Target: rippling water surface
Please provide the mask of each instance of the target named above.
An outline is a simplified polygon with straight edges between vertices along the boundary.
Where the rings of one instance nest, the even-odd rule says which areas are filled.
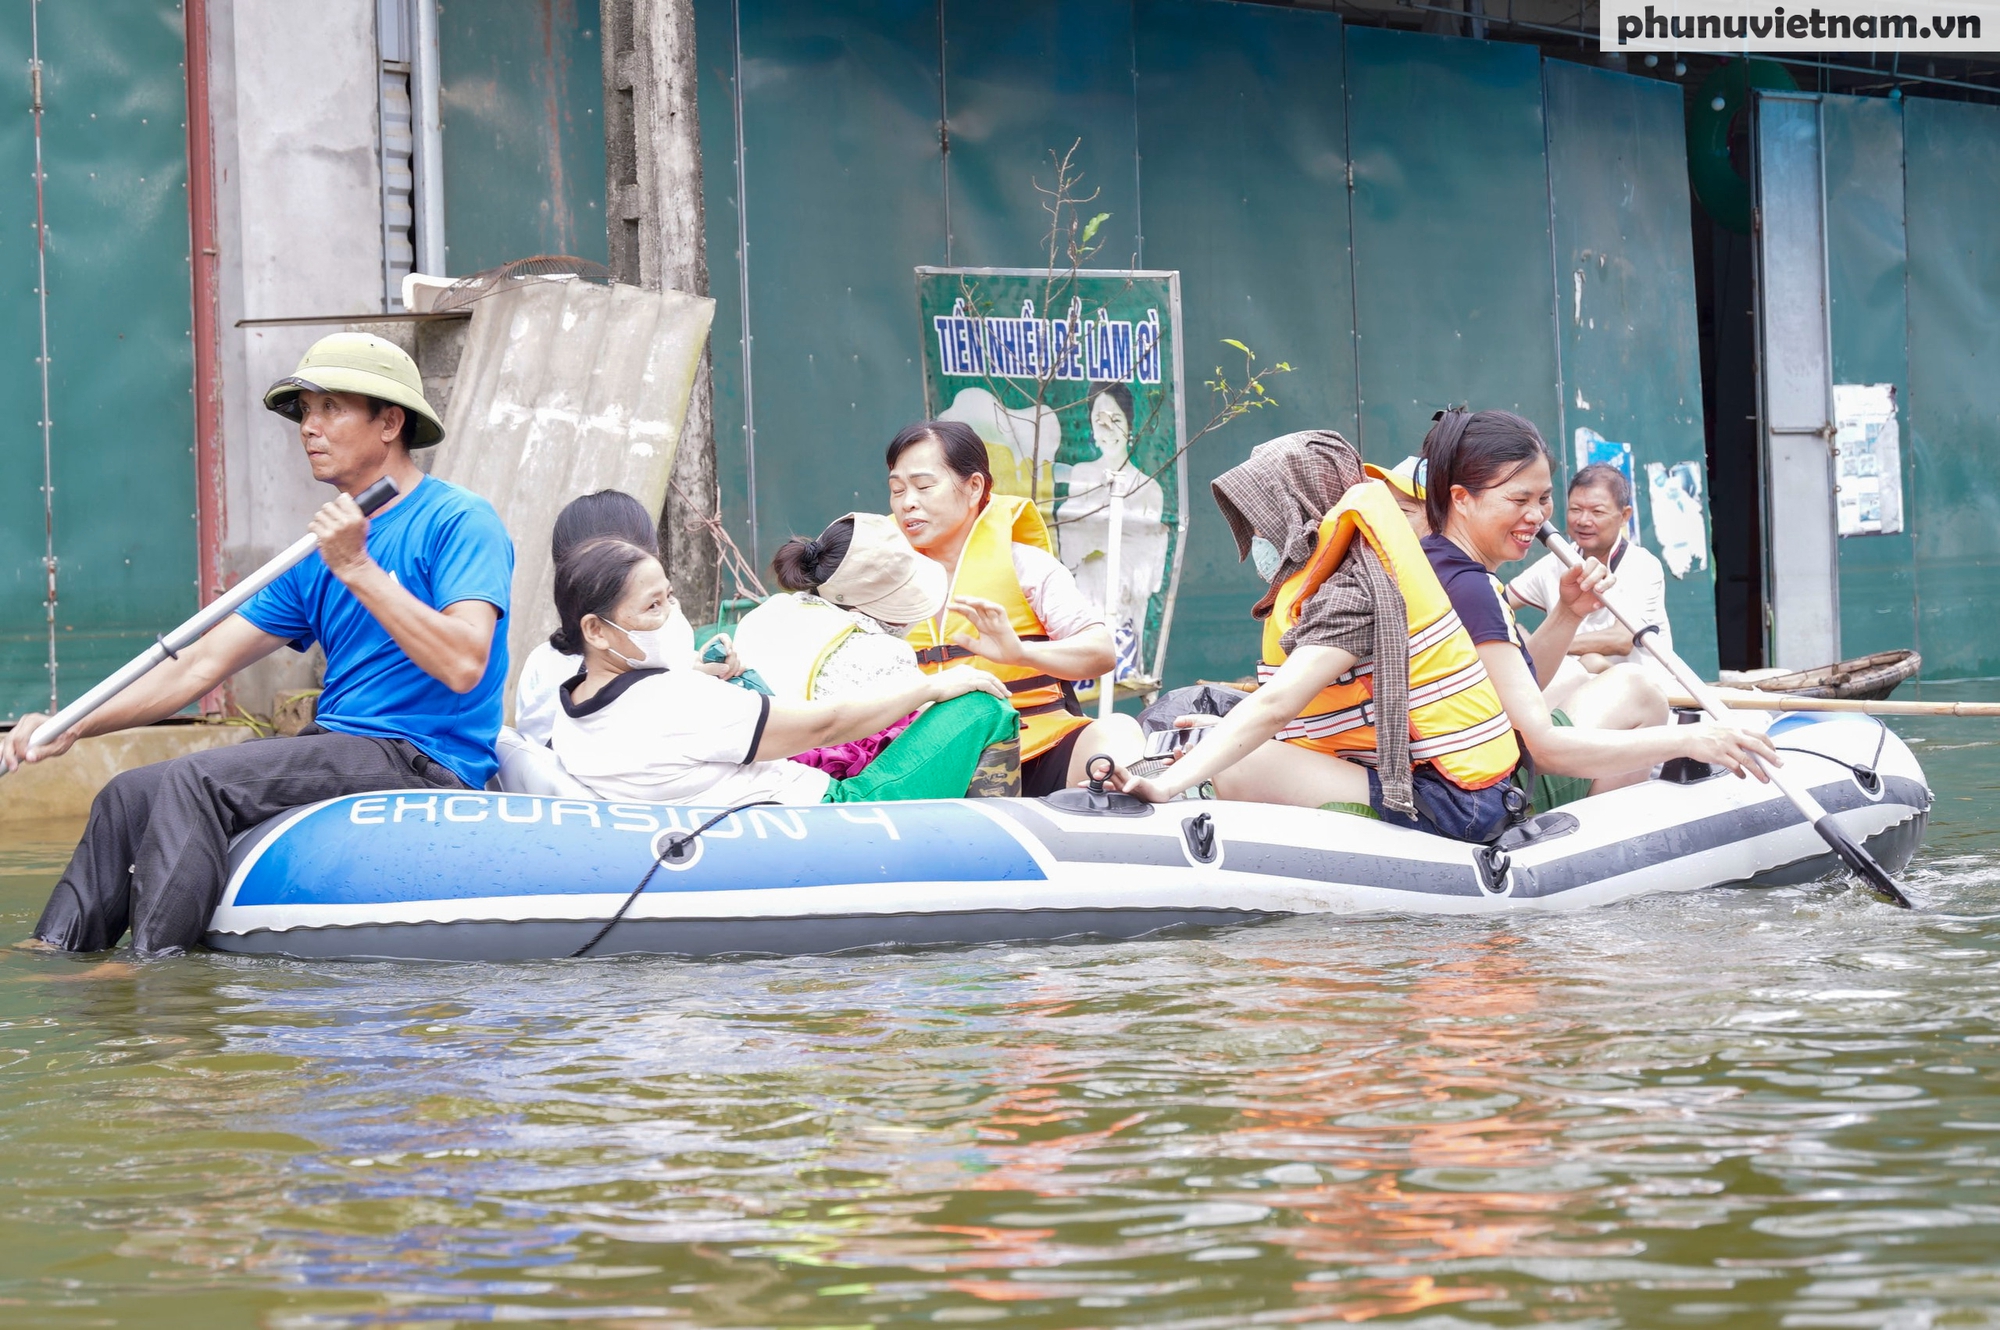
[[[310,964],[213,956],[102,965],[14,952],[0,959],[0,1169],[13,1185],[0,1212],[0,1324],[329,1327],[551,1320],[627,1326],[951,1323],[1189,1326],[1387,1322],[1420,1326],[1958,1326],[2000,1323],[2000,724],[1912,723],[1939,800],[1929,844],[1907,878],[1921,911],[1901,914],[1842,884],[1654,899],[1576,916],[1290,923],[1149,942],[703,964],[648,959],[505,966]],[[0,929],[25,936],[77,829],[55,825],[0,848]]]

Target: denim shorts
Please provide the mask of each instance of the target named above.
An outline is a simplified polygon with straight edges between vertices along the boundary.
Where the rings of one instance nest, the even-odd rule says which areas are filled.
[[[1413,766],[1413,782],[1417,815],[1413,817],[1385,807],[1379,773],[1368,767],[1369,804],[1383,822],[1463,841],[1486,844],[1507,826],[1506,792],[1513,786],[1510,779],[1481,790],[1466,790],[1445,778],[1427,761]]]

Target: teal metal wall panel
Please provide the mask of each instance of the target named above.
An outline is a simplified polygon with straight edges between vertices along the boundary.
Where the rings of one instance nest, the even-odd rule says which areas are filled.
[[[761,560],[790,534],[816,535],[826,522],[853,509],[883,511],[888,503],[882,452],[897,429],[923,417],[914,267],[945,262],[943,186],[938,135],[937,22],[935,5],[917,0],[871,0],[837,4],[814,0],[745,4],[740,15],[747,229],[759,543]]]
[[[1240,381],[1243,358],[1221,341],[1231,337],[1255,349],[1262,363],[1288,362],[1294,371],[1270,380],[1277,405],[1251,413],[1195,445],[1188,456],[1190,526],[1169,656],[1169,681],[1241,677],[1255,668],[1258,632],[1248,613],[1264,586],[1238,553],[1210,498],[1209,481],[1263,440],[1298,428],[1331,427],[1353,436],[1355,415],[1351,273],[1347,233],[1345,101],[1341,85],[1342,26],[1330,16],[1219,0],[1142,0],[1136,8],[1139,140],[1146,263],[1181,272],[1188,429],[1198,430],[1213,414],[1204,384],[1218,367]]]
[[[460,276],[529,255],[560,252],[604,263],[607,257],[602,76],[597,0],[441,0],[438,6],[447,267]]]
[[[1906,499],[1916,551],[1919,641],[1928,678],[2000,676],[2000,634],[1994,627],[1994,585],[2000,574],[2000,487],[1994,480],[1994,460],[2000,453],[2000,317],[2000,249],[1993,244],[1993,219],[2000,214],[2000,108],[1909,98],[1904,111],[1909,310],[1909,422],[1911,493]]]
[[[1054,171],[1049,152],[1063,153],[1080,140],[1074,160],[1083,173],[1083,193],[1098,192],[1083,214],[1110,213],[1099,235],[1104,247],[1088,266],[1110,268],[1132,267],[1143,246],[1137,175],[1133,74],[1133,12],[1129,0],[1019,0],[1005,4],[939,0],[943,17],[944,95],[950,133],[948,219],[951,234],[948,263],[961,266],[1031,267],[1046,264],[1049,220],[1033,182],[1053,187]]]
[[[61,699],[68,702],[195,609],[197,576],[189,236],[181,14],[173,0],[102,0],[89,6],[41,4],[41,47],[45,68],[49,313],[55,540],[59,571],[57,645]]]
[[[1909,421],[1902,103],[1829,94],[1821,97],[1832,353],[1835,383],[1896,384],[1903,435],[1905,486],[1909,486]],[[1917,645],[1915,542],[1908,523],[1916,514],[1907,511],[1904,533],[1847,537],[1839,541],[1841,650],[1845,657]]]
[[[26,71],[31,57],[30,6],[13,3],[0,9],[0,68],[11,72],[0,120],[0,180],[7,182],[6,224],[0,232],[0,386],[0,466],[10,483],[0,487],[0,718],[11,719],[28,710],[46,710],[49,696],[44,588],[45,533],[42,480],[40,345],[33,201],[34,143]]]
[[[745,430],[745,394],[736,107],[735,3],[731,0],[695,0],[698,96],[710,296],[717,302],[710,335],[712,408],[718,484],[722,495],[722,515],[727,528],[750,553],[748,441]]]
[[[1418,449],[1436,410],[1452,402],[1519,411],[1553,439],[1559,427],[1541,61],[1535,47],[1351,27],[1346,42],[1349,143],[1353,166],[1353,250],[1361,440],[1370,460],[1391,462]]]
[[[1559,493],[1575,463],[1574,436],[1581,427],[1632,446],[1642,538],[1656,553],[1661,549],[1646,491],[1646,465],[1691,462],[1706,484],[1705,438],[1681,89],[1671,83],[1551,60],[1544,65],[1550,185],[1562,378],[1561,437],[1550,437],[1563,463]],[[1716,663],[1713,561],[1667,578],[1667,608],[1677,650],[1708,678]]]

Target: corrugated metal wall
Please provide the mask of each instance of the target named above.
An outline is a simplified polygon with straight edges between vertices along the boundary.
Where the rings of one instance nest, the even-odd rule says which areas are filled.
[[[1905,476],[1909,473],[1906,265],[1901,104],[1881,99],[1829,95],[1823,98],[1823,119],[1831,347],[1835,383],[1894,383],[1903,415]],[[1913,528],[1917,518],[1906,493],[1905,532],[1841,539],[1839,549],[1842,651],[1857,654],[1910,647],[1917,642],[1917,594]]]
[[[1995,468],[2000,449],[2000,247],[1994,244],[1995,219],[2000,217],[2000,108],[1912,99],[1904,103],[1906,217],[1909,259],[1909,438],[1915,502],[1914,549],[1917,573],[1918,648],[1926,655],[1926,677],[2000,676],[2000,632],[1995,631],[1994,578],[2000,566],[2000,487]]]
[[[0,227],[0,395],[0,467],[8,481],[0,490],[0,716],[9,719],[50,704],[51,633],[46,614],[45,533],[52,528],[56,563],[55,686],[63,702],[72,699],[194,609],[197,578],[185,87],[180,7],[169,0],[100,0],[87,6],[33,2],[0,10],[0,64],[7,86],[0,118],[0,173],[9,182],[4,227]],[[31,20],[39,23],[47,238],[47,316],[52,504],[44,514],[41,379],[41,308],[35,238]]]
[[[1003,6],[786,0],[696,0],[712,290],[719,302],[714,348],[719,463],[733,523],[764,552],[848,509],[886,502],[878,456],[888,437],[922,412],[911,268],[920,264],[1035,265],[1047,224],[1030,180],[1051,177],[1045,152],[1072,144],[1108,221],[1100,264],[1134,263],[1182,271],[1189,379],[1208,378],[1230,336],[1297,370],[1273,385],[1281,405],[1235,424],[1189,457],[1195,507],[1169,666],[1174,679],[1242,674],[1254,653],[1246,609],[1258,590],[1200,491],[1259,440],[1297,427],[1333,424],[1382,461],[1414,451],[1437,407],[1461,400],[1522,410],[1567,459],[1574,423],[1632,443],[1640,466],[1703,456],[1680,94],[1671,84],[1590,70],[1544,66],[1534,48],[1344,27],[1334,16],[1213,0],[1041,0]],[[1675,588],[1676,641],[1701,668],[1714,663],[1712,579],[1704,567]],[[1187,414],[1207,419],[1198,385]]]
[[[457,277],[535,254],[569,254],[602,263],[607,258],[602,72],[597,0],[440,0],[438,8],[446,241],[449,274]]]
[[[1697,320],[1688,181],[1677,146],[1683,132],[1682,101],[1674,85],[1553,60],[1544,64],[1561,382],[1557,408],[1561,448],[1572,461],[1579,428],[1632,444],[1642,538],[1654,550],[1662,548],[1647,487],[1647,467],[1691,463],[1694,474],[1706,477],[1706,446],[1699,350],[1691,331]],[[1703,573],[1667,579],[1667,605],[1676,648],[1706,670],[1717,655],[1713,558]]]
[[[2000,561],[2000,490],[1993,465],[2000,456],[2000,317],[2000,250],[1993,245],[1993,217],[2000,216],[2000,108],[1917,99],[1898,102],[1827,95],[1822,99],[1835,382],[1896,384],[1903,441],[1905,534],[1844,537],[1840,546],[1842,649],[1846,655],[1915,645],[1924,658],[1927,679],[2000,676],[2000,634],[1993,629],[1992,586]]]

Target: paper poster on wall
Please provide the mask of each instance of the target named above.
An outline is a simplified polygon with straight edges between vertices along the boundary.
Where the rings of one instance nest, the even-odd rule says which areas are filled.
[[[1633,497],[1632,516],[1627,525],[1626,538],[1635,543],[1640,541],[1637,498],[1639,491],[1636,481],[1632,448],[1629,443],[1609,440],[1587,427],[1578,427],[1575,432],[1575,467],[1578,472],[1591,465],[1608,464],[1619,470],[1625,478],[1629,492]]]
[[[1834,388],[1838,535],[1844,536],[1892,534],[1903,530],[1899,434],[1894,384],[1836,384]]]
[[[1707,569],[1708,563],[1705,522],[1701,503],[1703,462],[1685,461],[1673,464],[1648,463],[1646,467],[1649,508],[1662,562],[1676,579],[1684,579],[1692,568]]]
[[[1163,271],[1063,271],[918,267],[916,273],[923,343],[926,408],[933,417],[967,422],[985,441],[997,492],[1031,498],[1049,524],[1060,559],[1074,572],[1083,593],[1106,611],[1118,649],[1117,678],[1161,677],[1177,581],[1186,503],[1178,273]],[[1116,586],[1109,585],[1112,494],[1121,500]]]

